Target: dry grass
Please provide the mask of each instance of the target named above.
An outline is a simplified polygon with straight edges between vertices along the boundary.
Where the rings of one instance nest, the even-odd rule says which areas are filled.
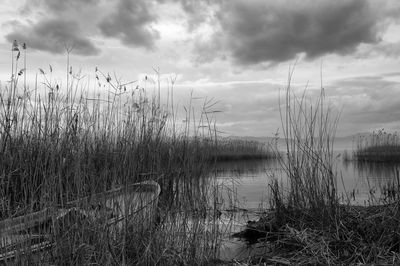
[[[333,157],[333,147],[334,137],[339,116],[334,116],[332,111],[324,100],[325,96],[325,91],[321,88],[320,94],[317,98],[314,103],[308,101],[305,92],[300,98],[294,94],[290,84],[292,74],[290,74],[288,81],[288,85],[285,92],[285,101],[281,110],[281,117],[283,132],[283,136],[286,141],[286,152],[287,158],[281,158],[281,164],[288,177],[289,191],[285,194],[277,183],[271,185],[273,200],[272,204],[278,208],[299,210],[310,209],[317,215],[324,218],[321,222],[330,222],[329,219],[334,218],[338,201],[336,191],[336,176],[334,172]]]
[[[145,89],[95,69],[97,89],[89,88],[83,77],[68,65],[67,86],[63,88],[52,75],[52,67],[45,71],[41,69],[34,88],[28,88],[26,84],[26,70],[19,67],[26,51],[25,44],[21,50],[15,42],[13,49],[12,79],[0,90],[0,220],[19,216],[48,207],[62,207],[69,201],[144,180],[156,180],[163,189],[159,201],[159,215],[157,225],[138,230],[125,226],[116,239],[110,239],[102,223],[89,223],[80,219],[71,223],[70,229],[58,231],[52,228],[53,248],[40,256],[28,253],[18,258],[14,262],[25,264],[33,261],[61,265],[81,265],[88,264],[111,265],[131,264],[148,265],[201,265],[215,258],[220,233],[214,228],[216,216],[206,212],[194,219],[193,214],[213,207],[212,200],[208,198],[211,185],[207,180],[207,162],[216,141],[214,123],[206,104],[195,122],[192,105],[187,107],[186,122],[181,129],[176,122],[176,108],[173,104],[173,88],[167,93],[167,103],[162,103],[159,96],[148,95]],[[24,86],[19,84],[24,77]],[[142,220],[143,225],[149,221]]]
[[[397,265],[400,261],[399,251],[400,244],[398,220],[399,216],[398,212],[399,202],[394,204],[379,206],[362,207],[350,206],[340,206],[338,213],[338,223],[323,227],[319,226],[318,219],[311,210],[304,210],[300,213],[288,212],[285,222],[277,221],[275,212],[271,212],[249,227],[247,234],[251,229],[253,234],[257,233],[259,247],[263,246],[268,251],[265,255],[253,257],[252,262],[260,261],[288,265],[362,265],[366,264],[383,265]]]

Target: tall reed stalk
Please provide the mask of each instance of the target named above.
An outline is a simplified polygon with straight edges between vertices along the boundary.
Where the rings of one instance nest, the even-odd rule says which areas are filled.
[[[96,78],[95,87],[91,89],[80,73],[73,72],[70,60],[71,50],[67,50],[67,86],[63,87],[52,78],[52,67],[47,71],[41,69],[33,88],[29,90],[25,81],[22,95],[18,86],[19,73],[18,64],[20,57],[16,55],[18,47],[15,41],[12,50],[12,71],[11,82],[0,90],[0,220],[19,216],[49,207],[63,207],[69,201],[144,180],[155,180],[162,186],[159,225],[148,230],[138,232],[126,226],[118,240],[114,242],[109,239],[100,225],[82,224],[70,232],[53,235],[56,245],[42,263],[71,264],[97,263],[102,265],[137,264],[142,265],[203,264],[213,258],[218,240],[218,232],[209,230],[209,224],[215,224],[215,217],[204,212],[209,209],[210,201],[207,197],[210,186],[206,179],[207,173],[206,161],[215,143],[212,118],[206,104],[200,112],[200,121],[208,128],[205,135],[200,131],[192,109],[187,115],[184,130],[177,128],[174,112],[177,108],[171,98],[169,108],[160,102],[160,82],[156,95],[149,95],[146,90],[130,82],[124,82],[96,68],[95,74]],[[190,213],[203,209],[203,218],[192,219]],[[21,263],[28,263],[32,256],[21,256]],[[188,127],[194,123],[193,130]]]
[[[316,222],[324,223],[335,217],[336,208],[338,205],[336,177],[334,172],[333,157],[333,143],[339,115],[335,115],[326,103],[324,89],[321,87],[318,97],[313,101],[308,99],[306,89],[301,96],[296,96],[291,85],[292,71],[288,79],[288,84],[285,91],[284,98],[283,106],[280,110],[282,125],[283,136],[286,142],[286,157],[281,157],[281,163],[288,177],[288,190],[285,194],[277,184],[271,186],[273,194],[273,206],[279,211],[290,211],[301,212],[308,210],[312,216],[314,216]]]

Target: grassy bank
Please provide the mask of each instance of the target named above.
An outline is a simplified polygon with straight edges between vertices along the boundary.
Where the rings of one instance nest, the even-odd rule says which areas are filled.
[[[271,197],[270,209],[258,221],[248,222],[247,229],[235,235],[257,244],[258,248],[263,250],[262,255],[255,255],[249,258],[247,262],[251,265],[264,262],[279,265],[358,265],[362,264],[391,265],[400,263],[400,228],[397,222],[400,217],[398,210],[400,204],[395,197],[391,202],[374,202],[380,206],[372,206],[358,207],[340,203],[337,193],[337,176],[334,171],[333,156],[333,141],[338,118],[326,103],[323,88],[318,99],[312,103],[306,100],[306,93],[301,97],[296,97],[291,87],[289,78],[281,115],[284,138],[287,139],[286,148],[288,157],[280,160],[288,178],[288,184],[281,184],[275,181],[270,185]]]
[[[386,133],[383,129],[366,136],[360,137],[357,139],[356,148],[353,154],[353,158],[358,161],[371,162],[400,162],[400,140],[397,132],[393,133]]]
[[[138,264],[143,265],[202,265],[215,258],[220,233],[214,228],[216,216],[206,211],[210,208],[209,196],[213,185],[206,181],[208,160],[216,142],[208,110],[199,110],[198,120],[193,123],[194,113],[186,113],[186,124],[179,126],[176,122],[172,93],[166,94],[167,102],[161,102],[160,97],[148,94],[146,90],[130,82],[124,82],[95,68],[96,81],[89,82],[69,65],[65,87],[52,76],[53,71],[51,66],[46,71],[41,69],[33,88],[28,88],[25,81],[26,76],[25,63],[26,46],[20,47],[15,42],[12,48],[12,78],[0,91],[0,220],[19,216],[53,206],[62,208],[69,201],[144,180],[155,180],[161,185],[162,191],[159,201],[158,225],[138,230],[125,226],[115,239],[110,239],[102,223],[74,224],[73,229],[56,233],[52,229],[55,246],[42,257],[31,255],[21,256],[17,262],[25,265],[34,259],[48,264],[67,265],[97,264],[104,265]],[[193,124],[202,126],[201,132],[196,128]],[[88,84],[97,84],[92,89]]]

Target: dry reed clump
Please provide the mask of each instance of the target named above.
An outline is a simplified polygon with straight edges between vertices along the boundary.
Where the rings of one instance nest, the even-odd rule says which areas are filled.
[[[87,222],[85,218],[68,222],[71,226],[60,231],[51,227],[53,247],[45,253],[20,256],[18,262],[24,263],[31,261],[46,263],[79,265],[93,263],[104,265],[117,265],[124,263],[146,265],[161,264],[201,264],[213,258],[219,235],[217,230],[208,230],[215,217],[207,214],[205,218],[197,220],[186,214],[201,209],[207,210],[211,200],[207,198],[210,185],[206,180],[207,170],[206,163],[216,142],[213,118],[206,102],[196,122],[190,105],[187,109],[186,122],[181,129],[176,122],[172,91],[168,92],[166,104],[161,103],[160,97],[148,95],[146,89],[135,86],[130,82],[126,83],[95,68],[97,88],[91,89],[79,73],[74,72],[68,58],[67,86],[63,87],[52,77],[53,69],[49,67],[48,73],[41,68],[39,78],[43,80],[42,87],[37,79],[34,88],[29,88],[26,81],[26,45],[21,52],[16,41],[12,48],[12,73],[10,82],[0,92],[0,220],[16,217],[47,208],[63,208],[67,202],[118,187],[145,180],[155,180],[163,187],[159,202],[160,212],[157,225],[138,231],[126,226],[116,240],[109,237],[104,222]],[[183,227],[186,231],[178,239],[177,234]],[[24,68],[18,68],[23,58]],[[25,84],[20,85],[22,76]],[[187,249],[196,249],[189,253]],[[149,223],[143,219],[142,224]]]
[[[281,263],[285,265],[358,265],[363,264],[386,265],[397,265],[400,261],[400,232],[398,224],[399,215],[398,211],[399,203],[389,205],[364,207],[358,206],[340,206],[338,210],[338,223],[321,228],[310,210],[305,210],[300,213],[288,213],[285,221],[277,221],[274,211],[269,213],[256,222],[249,225],[246,232],[242,232],[242,237],[256,236],[258,248],[263,247],[268,251],[263,256],[254,256],[251,261],[256,262]]]
[[[290,84],[292,72],[289,77],[285,95],[285,102],[281,111],[281,116],[283,136],[286,142],[286,152],[287,158],[280,157],[280,162],[288,177],[288,190],[286,193],[277,183],[271,184],[272,198],[272,206],[276,206],[278,211],[300,211],[309,209],[322,225],[331,223],[335,219],[338,200],[336,189],[337,180],[334,171],[333,144],[338,120],[339,116],[333,116],[333,111],[326,104],[324,100],[325,96],[324,88],[321,88],[320,93],[314,103],[308,101],[306,96],[306,90],[301,97],[296,97]]]

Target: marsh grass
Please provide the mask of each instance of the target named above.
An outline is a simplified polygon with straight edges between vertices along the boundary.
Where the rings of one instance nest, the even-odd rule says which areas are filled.
[[[289,182],[283,186],[276,181],[271,184],[271,209],[257,221],[248,223],[247,229],[237,235],[265,248],[266,252],[262,255],[255,255],[249,258],[249,264],[269,263],[276,265],[355,265],[364,264],[391,265],[400,263],[400,229],[398,224],[399,214],[399,201],[391,195],[394,200],[390,202],[374,202],[379,205],[363,206],[354,206],[340,203],[337,193],[336,176],[334,171],[333,144],[338,118],[326,104],[324,91],[321,87],[320,95],[315,102],[311,103],[306,100],[306,92],[300,97],[295,96],[290,85],[291,75],[290,73],[281,115],[284,136],[287,141],[286,146],[287,158],[282,158],[281,161]]]
[[[19,216],[50,207],[61,208],[70,201],[144,180],[155,180],[161,185],[162,191],[159,201],[159,213],[156,225],[131,228],[126,224],[116,238],[110,238],[103,222],[91,223],[81,219],[71,222],[71,227],[58,229],[52,228],[53,247],[45,253],[31,254],[28,246],[24,248],[26,252],[17,255],[14,263],[28,264],[33,261],[61,265],[80,265],[89,264],[112,265],[130,264],[149,265],[202,265],[216,257],[216,249],[219,242],[219,232],[215,228],[215,212],[208,213],[214,206],[208,197],[211,184],[206,180],[208,159],[216,144],[214,122],[206,103],[195,121],[192,105],[186,108],[186,122],[181,129],[177,126],[173,102],[173,92],[168,91],[167,104],[161,102],[160,95],[149,95],[145,89],[104,73],[95,68],[96,88],[90,88],[84,77],[70,67],[68,50],[67,85],[63,88],[52,75],[53,71],[51,66],[45,72],[42,68],[33,88],[28,88],[26,81],[26,47],[24,43],[24,69],[19,68],[21,52],[15,41],[12,48],[12,73],[10,81],[0,91],[0,220]],[[150,221],[136,217],[144,225]],[[23,87],[19,82],[24,77]]]
[[[386,132],[384,129],[374,132],[368,136],[360,136],[356,141],[356,147],[353,153],[353,158],[358,161],[369,162],[384,162],[389,163],[400,162],[400,140],[397,132],[391,133]]]
[[[356,145],[351,158],[345,158],[349,161],[352,160],[356,167],[365,175],[368,173],[372,173],[378,177],[378,191],[380,195],[375,201],[386,203],[392,203],[398,201],[400,193],[399,176],[400,150],[400,141],[397,132],[391,133],[387,132],[383,129],[381,129],[368,135],[359,136],[356,140]]]
[[[286,150],[287,158],[281,158],[281,163],[283,168],[288,176],[289,190],[286,194],[281,193],[279,187],[275,184],[271,185],[273,196],[273,206],[281,206],[288,209],[301,210],[308,209],[316,215],[325,218],[317,220],[322,224],[327,223],[336,215],[337,198],[336,183],[337,183],[334,166],[333,149],[334,137],[339,116],[334,116],[332,111],[325,101],[325,93],[322,87],[319,94],[314,103],[307,99],[306,89],[300,98],[294,94],[290,84],[292,74],[290,74],[287,87],[285,93],[285,101],[281,110],[281,118],[284,138],[286,141]]]

